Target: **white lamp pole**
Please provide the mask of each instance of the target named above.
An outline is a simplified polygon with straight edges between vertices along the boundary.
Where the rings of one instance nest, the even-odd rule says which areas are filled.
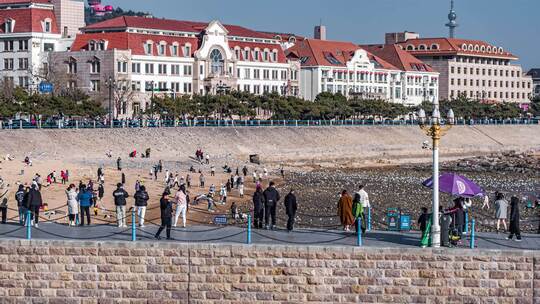
[[[441,125],[441,118],[438,104],[436,101],[431,119],[431,123],[428,125],[425,124],[426,118],[425,110],[421,109],[418,112],[420,128],[426,132],[426,134],[432,138],[433,162],[433,174],[432,178],[433,182],[432,213],[431,236],[431,246],[435,248],[440,247],[441,233],[439,221],[439,145],[441,137],[451,128],[454,122],[454,114],[452,110],[449,110],[448,115],[448,125]]]

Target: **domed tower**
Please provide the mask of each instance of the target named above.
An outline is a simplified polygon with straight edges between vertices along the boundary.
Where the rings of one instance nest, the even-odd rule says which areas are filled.
[[[454,9],[454,0],[451,0],[451,7],[450,11],[448,15],[448,19],[449,21],[446,25],[449,29],[449,36],[450,38],[454,38],[455,34],[455,28],[459,26],[458,25],[456,21],[457,19],[457,15]]]

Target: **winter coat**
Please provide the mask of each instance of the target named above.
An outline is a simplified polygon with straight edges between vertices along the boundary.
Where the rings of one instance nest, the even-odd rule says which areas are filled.
[[[508,215],[507,213],[508,207],[508,201],[507,201],[503,199],[495,201],[496,213],[496,218],[499,219],[507,219]]]
[[[19,207],[23,207],[24,205],[24,200],[26,192],[24,190],[20,190],[15,193],[15,198],[17,202],[17,206]]]
[[[68,190],[66,190],[67,202],[68,210],[68,214],[78,214],[78,202],[77,197],[78,199],[78,194],[76,190],[75,189]]]
[[[127,192],[123,189],[121,188],[114,190],[113,194],[115,206],[124,206],[128,203],[126,203],[126,198],[130,197],[129,196]]]
[[[92,197],[93,199],[93,194],[89,190],[85,190],[81,192],[80,191],[77,198],[81,207],[89,207],[91,206],[93,202]]]
[[[353,224],[355,220],[353,215],[352,208],[353,206],[352,197],[348,194],[344,195],[342,195],[338,203],[338,215],[340,219],[341,224],[344,226],[349,226]]]
[[[145,191],[140,190],[136,192],[134,196],[135,202],[135,206],[140,207],[146,207],[148,204],[149,196],[147,192]]]
[[[264,208],[264,200],[263,193],[259,191],[256,191],[253,196],[254,211],[257,212],[259,212],[263,210]]]
[[[172,211],[173,209],[172,202],[166,198],[161,198],[160,202],[161,218],[163,219],[167,219],[172,218]]]
[[[284,202],[286,213],[289,216],[295,216],[297,209],[297,203],[295,195],[292,193],[290,193],[286,195]]]
[[[271,206],[276,204],[280,199],[280,196],[278,191],[273,187],[268,187],[263,193],[265,205]]]
[[[511,200],[510,222],[509,232],[512,234],[520,235],[520,222],[519,203],[519,199],[514,197]]]
[[[27,197],[26,198],[26,204],[25,204],[27,208],[34,207],[38,207],[42,205],[43,203],[41,193],[37,190],[31,188],[28,193]]]

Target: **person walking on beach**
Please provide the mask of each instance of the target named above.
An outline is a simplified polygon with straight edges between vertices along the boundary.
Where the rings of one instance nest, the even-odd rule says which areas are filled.
[[[28,193],[26,200],[27,200],[26,205],[27,209],[31,211],[31,218],[33,219],[33,223],[32,221],[34,227],[38,228],[39,216],[40,207],[44,204],[43,203],[42,197],[37,185],[33,183]]]
[[[361,216],[362,224],[361,226],[362,234],[365,234],[366,230],[366,214],[368,210],[369,207],[370,209],[370,203],[368,194],[365,190],[364,184],[359,186],[359,191],[355,193],[355,195],[353,201],[354,204],[353,207],[359,204],[362,208],[357,208],[360,206],[357,206],[356,213],[354,211],[353,214],[354,214],[356,219],[360,218]]]
[[[18,209],[19,215],[19,223],[23,226],[24,222],[26,214],[26,209],[24,204],[24,200],[27,192],[22,184],[20,184],[18,188],[18,190],[15,194],[15,198],[17,202]]]
[[[265,228],[268,230],[274,230],[276,223],[276,208],[277,204],[280,199],[279,192],[275,189],[274,185],[275,185],[273,181],[270,181],[269,186],[263,193],[265,205]],[[270,221],[271,218],[271,223]]]
[[[122,162],[121,157],[118,157],[117,160],[117,169],[118,171],[122,171]]]
[[[257,229],[262,229],[263,227],[264,205],[264,200],[262,188],[258,187],[255,192],[252,199],[253,203],[253,208],[254,216],[253,214],[254,222],[254,227]]]
[[[343,227],[344,231],[350,231],[350,227],[354,224],[354,217],[352,212],[353,202],[352,197],[348,194],[347,190],[343,190],[340,198],[338,204],[338,208],[337,215],[339,216],[341,224]]]
[[[244,196],[244,183],[242,183],[244,182],[240,183],[238,189],[240,198],[243,198]]]
[[[74,184],[70,184],[66,191],[67,200],[68,214],[69,222],[69,226],[75,226],[79,211],[78,196],[77,188]]]
[[[2,183],[0,183],[0,203],[1,223],[6,225],[7,221],[8,201],[10,184],[9,186],[9,184],[6,185]]]
[[[200,173],[199,178],[199,186],[200,188],[204,188],[205,186],[205,177],[203,173]]]
[[[418,222],[421,233],[421,244],[422,248],[424,248],[428,246],[430,241],[429,238],[429,231],[428,231],[431,226],[431,214],[428,213],[428,208],[424,207],[422,207],[422,212],[418,219],[417,224]]]
[[[487,208],[488,210],[490,209],[490,205],[488,204],[490,203],[489,196],[488,194],[484,194],[483,200],[482,209]]]
[[[181,214],[182,217],[182,223],[183,223],[182,227],[185,228],[186,226],[186,222],[187,202],[187,198],[185,186],[180,186],[180,188],[176,194],[175,196],[176,208],[175,217],[173,226],[177,228],[178,219]]]
[[[288,217],[287,224],[287,228],[288,232],[292,232],[294,228],[295,219],[297,208],[297,202],[295,194],[293,189],[291,189],[289,193],[285,196],[284,202],[286,213]]]
[[[508,240],[512,240],[514,235],[516,236],[516,241],[520,242],[522,240],[520,232],[520,220],[519,205],[520,201],[518,197],[516,196],[512,196],[511,199],[510,223],[510,225],[509,230],[510,234],[507,238]]]
[[[497,225],[496,223],[497,234],[499,232],[501,221],[502,223],[505,231],[507,230],[507,226],[506,222],[507,216],[508,203],[504,198],[504,194],[498,192],[497,191],[495,204],[496,212]]]
[[[227,200],[227,194],[228,192],[226,187],[222,184],[220,190],[220,202],[218,202],[222,205],[225,205]],[[229,183],[229,182],[230,181],[226,182]]]
[[[137,216],[139,219],[139,224],[140,228],[145,227],[144,225],[146,209],[148,204],[149,196],[144,185],[141,185],[138,191],[134,194],[135,204],[137,211]]]
[[[104,195],[105,189],[104,191],[104,186],[103,182],[100,182],[98,186],[98,195],[99,203],[102,204],[102,202]]]
[[[91,224],[90,219],[90,207],[92,204],[93,200],[93,195],[90,189],[84,185],[81,187],[81,191],[78,194],[77,199],[79,203],[80,209],[80,222],[79,226],[84,226],[84,219],[86,213],[87,222],[87,226]]]
[[[127,204],[126,200],[129,196],[129,194],[123,189],[123,185],[121,183],[117,183],[117,188],[113,193],[114,202],[116,207],[117,218],[118,226],[119,228],[126,227],[127,227],[126,222],[126,204]]]
[[[166,235],[168,240],[172,239],[171,238],[171,229],[172,215],[173,209],[172,202],[168,198],[168,193],[164,192],[161,197],[160,201],[161,221],[161,225],[158,230],[155,236],[156,239],[160,240],[161,238],[160,236],[163,230],[166,228]]]

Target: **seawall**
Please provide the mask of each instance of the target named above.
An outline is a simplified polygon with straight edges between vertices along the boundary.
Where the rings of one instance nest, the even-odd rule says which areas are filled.
[[[0,130],[0,154],[27,154],[52,159],[97,161],[104,158],[107,151],[111,150],[116,155],[126,155],[129,151],[136,149],[141,152],[150,146],[153,159],[176,160],[192,155],[197,148],[201,148],[215,158],[224,159],[230,157],[246,161],[249,154],[260,154],[264,162],[306,165],[326,165],[333,166],[337,164],[352,166],[368,163],[391,161],[395,163],[408,162],[430,162],[430,150],[422,150],[422,143],[430,139],[416,126],[359,126],[355,127],[314,127],[194,128],[127,129],[45,130]],[[441,141],[441,159],[502,151],[515,150],[519,151],[540,150],[540,125],[506,125],[502,126],[455,126]]]
[[[540,300],[540,252],[524,251],[501,251],[446,249],[389,249],[324,247],[249,246],[224,244],[213,245],[168,243],[91,242],[0,240],[0,303],[215,303],[300,303],[304,302],[345,303],[536,303]]]

